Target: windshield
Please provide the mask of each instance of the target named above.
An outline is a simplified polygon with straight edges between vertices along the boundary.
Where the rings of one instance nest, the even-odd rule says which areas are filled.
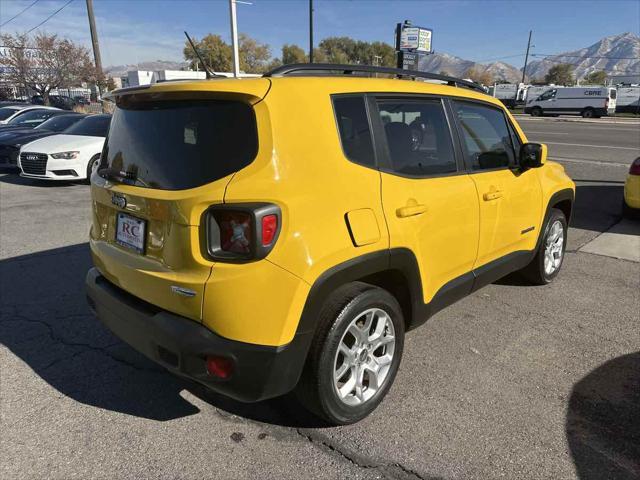
[[[103,154],[101,167],[106,175],[128,178],[127,182],[152,188],[171,190],[194,188],[224,177],[245,167],[253,161],[258,149],[258,140],[255,116],[251,106],[240,101],[219,101],[211,100],[148,102],[127,105],[123,99],[115,111],[110,132]]]
[[[20,113],[8,122],[8,124],[21,126],[28,127],[34,127],[42,123],[46,120],[52,116],[57,112],[54,110],[29,110]]]
[[[106,137],[109,128],[109,124],[111,119],[111,115],[94,115],[85,118],[69,128],[64,133],[66,134],[88,136]]]
[[[19,109],[4,107],[5,108],[0,108],[0,122],[1,120],[5,120],[8,118],[12,115],[16,113]]]
[[[56,132],[61,132],[83,119],[86,116],[82,115],[62,115],[58,116],[55,116],[47,120],[34,128],[37,130],[44,130]]]

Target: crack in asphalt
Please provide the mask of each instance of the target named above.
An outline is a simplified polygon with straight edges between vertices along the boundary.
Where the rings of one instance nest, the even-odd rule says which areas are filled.
[[[297,427],[288,427],[265,423],[224,411],[219,408],[209,404],[218,416],[227,421],[248,425],[255,425],[268,432],[274,439],[301,439],[310,443],[315,447],[327,454],[331,454],[359,468],[367,470],[378,470],[386,479],[409,480],[441,480],[441,477],[426,476],[398,462],[392,462],[376,461],[358,453],[354,452],[331,440],[326,436],[310,429]]]
[[[329,440],[326,436],[310,431],[307,429],[295,428],[295,432],[300,436],[309,442],[323,449],[334,453],[350,463],[362,469],[375,469],[380,471],[386,478],[397,479],[437,480],[440,477],[425,476],[397,462],[390,463],[376,462],[354,452],[347,452],[344,448]]]
[[[336,454],[345,460],[359,468],[379,470],[386,478],[403,479],[436,480],[437,477],[426,477],[415,471],[397,462],[390,463],[376,462],[362,455],[357,454],[354,452],[347,452],[345,448],[331,441],[325,436],[309,430],[296,427],[295,432],[300,436],[312,444]]]
[[[113,342],[101,347],[96,346],[85,342],[72,342],[65,339],[56,333],[52,325],[43,320],[38,320],[29,318],[22,315],[15,315],[14,313],[13,317],[2,320],[2,323],[17,322],[22,322],[33,323],[44,326],[48,335],[54,343],[62,344],[68,347],[80,348],[80,350],[68,355],[54,359],[48,364],[42,367],[41,370],[45,370],[50,368],[63,361],[73,358],[89,351],[97,352],[106,356],[118,363],[142,372],[155,373],[166,373],[163,369],[151,367],[145,367],[135,364],[117,356],[107,349],[123,344],[119,341]],[[82,317],[88,317],[89,315],[76,314],[71,316]],[[69,319],[69,316],[64,317]],[[38,338],[36,336],[31,338]]]

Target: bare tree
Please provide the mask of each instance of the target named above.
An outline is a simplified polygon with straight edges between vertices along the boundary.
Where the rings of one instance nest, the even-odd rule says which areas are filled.
[[[493,82],[493,78],[489,71],[482,71],[476,68],[470,67],[464,74],[464,78],[468,78],[479,84],[484,85],[491,85]]]
[[[34,38],[24,34],[2,34],[0,40],[6,48],[7,55],[0,57],[0,65],[6,67],[5,78],[10,82],[33,90],[42,96],[45,105],[49,105],[49,94],[52,89],[70,87],[85,81],[99,83],[104,82],[104,75],[96,70],[91,60],[87,49],[74,43],[69,40],[60,38],[56,35],[37,34]]]

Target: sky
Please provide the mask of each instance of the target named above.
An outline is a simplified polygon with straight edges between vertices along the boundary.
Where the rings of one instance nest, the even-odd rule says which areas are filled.
[[[640,33],[640,1],[636,0],[530,0],[526,1],[508,0],[447,0],[314,0],[314,36],[316,43],[327,36],[348,36],[360,40],[393,42],[395,24],[408,18],[415,25],[433,29],[433,46],[436,51],[480,62],[501,60],[518,67],[523,65],[529,29],[533,31],[532,54],[553,54],[589,46],[605,36],[627,32]],[[182,60],[185,29],[193,37],[199,38],[209,33],[219,34],[229,42],[229,2],[225,0],[93,0],[103,66],[127,64],[153,60]],[[308,50],[308,0],[246,0],[252,4],[237,4],[238,29],[264,43],[270,43],[272,55],[279,56],[281,45],[293,42]],[[70,0],[39,0],[15,19],[10,19],[32,4],[35,0],[0,0],[0,33],[26,32],[36,26]],[[33,32],[41,31],[58,34],[91,47],[85,0],[72,0],[70,4]]]

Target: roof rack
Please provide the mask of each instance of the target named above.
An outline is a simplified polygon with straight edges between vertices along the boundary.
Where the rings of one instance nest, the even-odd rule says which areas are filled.
[[[355,72],[391,74],[400,77],[422,78],[441,81],[451,86],[468,88],[474,90],[485,93],[484,89],[480,85],[473,82],[449,76],[418,71],[395,68],[364,65],[332,64],[326,63],[300,63],[284,65],[276,68],[264,74],[263,77],[282,77],[291,74],[302,74],[298,72],[306,72],[331,74],[331,72],[341,72],[340,75],[350,75]]]

